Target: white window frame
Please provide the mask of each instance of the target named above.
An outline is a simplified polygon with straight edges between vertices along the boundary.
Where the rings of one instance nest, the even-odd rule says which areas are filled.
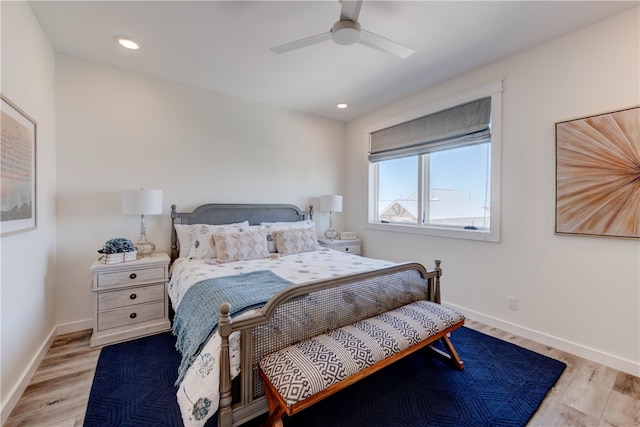
[[[368,215],[368,222],[367,229],[406,233],[432,236],[494,242],[500,242],[500,213],[501,209],[500,194],[501,172],[501,145],[502,79],[436,102],[431,103],[418,109],[407,112],[384,123],[378,123],[367,131],[367,134],[457,106],[482,98],[491,97],[491,135],[490,208],[490,230],[474,230],[427,225],[418,220],[418,224],[399,224],[382,223],[375,220],[378,209],[377,197],[378,191],[378,168],[376,163],[369,162]],[[423,184],[424,170],[420,164],[418,190],[419,194],[424,194]]]

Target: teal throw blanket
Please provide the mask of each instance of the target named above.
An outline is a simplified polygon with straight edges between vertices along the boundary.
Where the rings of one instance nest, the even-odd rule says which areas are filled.
[[[231,307],[230,315],[238,314],[247,310],[263,306],[275,294],[293,283],[268,270],[262,270],[243,274],[203,280],[190,287],[185,294],[175,314],[173,325],[173,334],[177,336],[176,347],[182,354],[182,359],[179,369],[176,385],[181,382],[188,368],[193,362],[210,336],[216,331],[220,315],[220,305],[227,301]]]

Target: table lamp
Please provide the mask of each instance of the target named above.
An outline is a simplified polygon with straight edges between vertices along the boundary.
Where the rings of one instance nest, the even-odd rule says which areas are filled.
[[[155,251],[156,247],[154,243],[148,241],[146,237],[146,232],[145,215],[149,215],[162,214],[162,190],[150,190],[141,189],[137,190],[124,190],[122,193],[122,215],[140,215],[140,234],[139,241],[133,245],[136,247],[138,256],[146,256]]]
[[[325,233],[325,237],[331,240],[333,240],[338,236],[338,232],[333,229],[332,218],[332,212],[342,212],[342,206],[343,196],[339,195],[322,195],[320,198],[320,210],[327,212],[328,211],[330,215],[330,219],[329,228]]]

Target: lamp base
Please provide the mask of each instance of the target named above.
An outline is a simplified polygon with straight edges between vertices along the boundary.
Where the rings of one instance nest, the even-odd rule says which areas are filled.
[[[328,229],[324,234],[327,239],[331,240],[335,240],[338,236],[339,233],[336,230],[332,229]]]
[[[138,254],[138,257],[142,257],[147,256],[154,252],[156,248],[155,244],[147,240],[146,235],[146,228],[145,219],[144,215],[141,215],[140,228],[140,234],[139,241],[134,244]]]

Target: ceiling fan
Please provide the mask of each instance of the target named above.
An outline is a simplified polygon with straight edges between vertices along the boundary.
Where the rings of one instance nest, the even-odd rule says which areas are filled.
[[[299,40],[277,46],[270,49],[273,53],[280,54],[322,42],[332,39],[336,43],[342,45],[351,45],[357,43],[397,56],[403,59],[414,53],[414,50],[398,43],[363,29],[358,21],[362,0],[339,0],[342,5],[340,19],[334,24],[329,32],[323,33]]]

